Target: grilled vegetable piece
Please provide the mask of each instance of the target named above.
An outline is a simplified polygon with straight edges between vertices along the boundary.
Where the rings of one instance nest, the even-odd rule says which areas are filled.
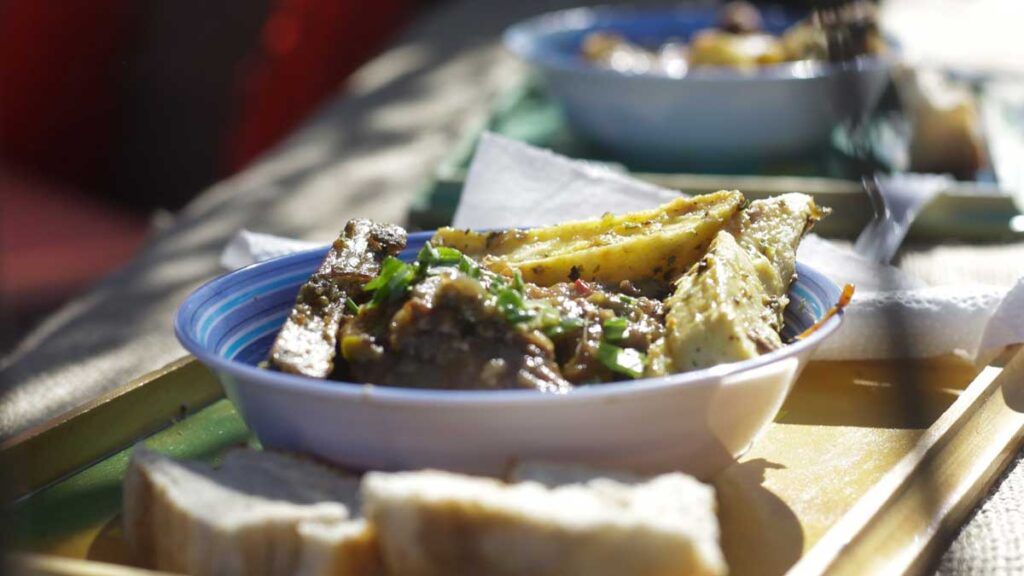
[[[751,257],[761,281],[770,297],[777,298],[779,304],[776,308],[778,329],[781,329],[783,312],[788,303],[787,293],[790,285],[796,276],[796,254],[798,246],[804,235],[809,232],[816,222],[829,213],[831,209],[818,207],[812,197],[804,194],[790,193],[753,202],[735,218],[728,228],[740,245]]]
[[[381,262],[387,257],[397,254],[406,245],[406,232],[398,226],[377,224],[362,218],[349,221],[317,270],[300,290],[293,310],[278,335],[272,347],[269,358],[270,366],[281,371],[318,378],[326,378],[333,370],[336,351],[336,335],[342,319],[348,313],[346,303],[350,300],[366,300],[361,286],[378,274]]]
[[[737,212],[746,200],[738,191],[720,191],[710,194],[674,200],[655,209],[616,216],[610,214],[596,220],[571,222],[544,228],[483,233],[447,228],[439,229],[434,238],[435,244],[457,248],[472,257],[481,258],[484,265],[500,273],[511,274],[513,270],[519,270],[525,280],[544,286],[576,279],[592,280],[612,284],[628,280],[636,282],[653,279],[671,282],[703,255],[714,236]]]
[[[783,325],[783,312],[788,302],[786,293],[795,275],[796,249],[802,237],[823,214],[810,197],[802,194],[788,194],[777,197],[756,201],[736,217],[727,230],[719,232],[706,255],[676,282],[675,291],[666,302],[666,337],[651,347],[648,374],[653,375],[690,370],[751,358],[781,347],[780,331]]]

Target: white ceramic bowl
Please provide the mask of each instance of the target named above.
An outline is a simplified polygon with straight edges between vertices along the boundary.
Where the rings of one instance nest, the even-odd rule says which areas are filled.
[[[813,350],[839,326],[842,314],[833,317],[811,336],[757,359],[661,378],[582,387],[562,396],[526,390],[494,391],[456,391],[405,389],[319,380],[261,369],[255,365],[263,359],[292,305],[298,289],[323,258],[327,247],[266,261],[222,276],[197,289],[181,306],[176,317],[176,332],[183,345],[218,375],[228,395],[265,447],[306,452],[350,468],[392,470],[430,467],[485,474],[500,474],[517,460],[536,459],[579,463],[649,472],[682,470],[704,478],[716,473],[745,451],[774,417]],[[786,312],[786,334],[798,333],[818,320],[839,298],[839,288],[817,272],[798,263],[798,278],[790,290],[791,303]],[[411,234],[403,258],[412,259],[431,233]]]
[[[887,84],[891,65],[889,57],[862,57],[844,64],[804,61],[767,66],[747,73],[726,68],[697,68],[680,78],[656,74],[627,74],[588,63],[580,54],[581,41],[589,32],[614,32],[641,44],[656,45],[673,38],[689,39],[696,31],[716,25],[717,12],[715,7],[636,8],[604,7],[558,11],[532,18],[514,26],[505,33],[505,47],[531,65],[563,109],[573,130],[616,159],[637,169],[736,172],[755,170],[760,166],[813,156],[830,147],[833,130],[843,122],[873,109]],[[788,10],[763,10],[766,31],[780,33],[799,19]]]

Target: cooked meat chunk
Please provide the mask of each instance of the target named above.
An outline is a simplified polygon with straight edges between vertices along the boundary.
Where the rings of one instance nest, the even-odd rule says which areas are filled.
[[[661,302],[652,298],[628,296],[625,292],[639,293],[633,286],[619,286],[617,291],[599,284],[579,281],[572,283],[561,283],[548,287],[528,286],[527,295],[533,299],[541,299],[551,303],[563,318],[577,318],[581,320],[579,327],[561,332],[552,338],[556,346],[557,355],[563,376],[576,385],[614,381],[620,379],[600,358],[601,343],[611,341],[618,345],[644,352],[664,334],[664,310]]]
[[[384,257],[396,255],[406,245],[406,232],[398,226],[377,224],[366,220],[356,219],[349,221],[317,270],[300,290],[293,310],[276,338],[269,356],[269,365],[281,371],[319,378],[326,378],[333,370],[336,351],[336,335],[342,319],[346,312],[346,302],[348,298],[358,301],[363,299],[362,286],[379,272]]]
[[[560,376],[551,341],[538,331],[508,321],[501,311],[495,297],[482,282],[453,268],[446,268],[421,281],[410,290],[409,296],[389,320],[384,333],[372,329],[373,310],[343,328],[342,350],[348,362],[351,376],[357,381],[400,387],[445,389],[535,389],[550,392],[564,392],[572,386]]]

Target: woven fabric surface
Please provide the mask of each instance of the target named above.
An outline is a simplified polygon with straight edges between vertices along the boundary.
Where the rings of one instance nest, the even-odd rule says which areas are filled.
[[[958,576],[971,574],[986,575],[1011,575],[1024,574],[1024,469],[1023,460],[1019,455],[983,503],[976,509],[972,517],[962,528],[950,547],[941,559],[937,573],[942,576]]]

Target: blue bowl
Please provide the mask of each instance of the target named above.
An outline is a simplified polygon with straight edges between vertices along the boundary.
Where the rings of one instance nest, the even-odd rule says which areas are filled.
[[[634,168],[732,172],[752,169],[760,165],[816,154],[830,145],[833,130],[842,123],[874,108],[888,81],[891,63],[888,57],[862,57],[843,65],[805,61],[766,66],[750,72],[710,67],[693,69],[681,79],[657,74],[627,74],[590,64],[580,54],[582,40],[592,32],[614,32],[642,45],[655,46],[675,37],[688,40],[696,32],[714,25],[716,18],[715,8],[644,9],[603,7],[559,11],[529,19],[508,29],[504,37],[506,48],[532,65],[552,95],[561,103],[571,127],[604,151]],[[766,31],[780,33],[799,19],[795,12],[768,9],[763,11]]]
[[[670,376],[583,387],[561,396],[529,390],[465,391],[394,388],[315,379],[258,368],[290,310],[300,287],[323,259],[327,246],[262,262],[218,277],[197,289],[182,304],[175,319],[175,331],[183,346],[217,374],[226,391],[264,446],[304,452],[356,469],[403,469],[433,467],[489,474],[500,473],[513,459],[532,458],[569,461],[649,471],[680,469],[704,477],[717,472],[745,450],[775,414],[812,351],[839,326],[842,314],[833,317],[811,336],[755,359]],[[813,269],[798,263],[798,278],[790,290],[791,303],[785,312],[785,336],[793,337],[814,324],[839,300],[840,288]],[[433,232],[412,233],[401,258],[410,262]],[[622,426],[608,427],[608,421],[620,422]]]

